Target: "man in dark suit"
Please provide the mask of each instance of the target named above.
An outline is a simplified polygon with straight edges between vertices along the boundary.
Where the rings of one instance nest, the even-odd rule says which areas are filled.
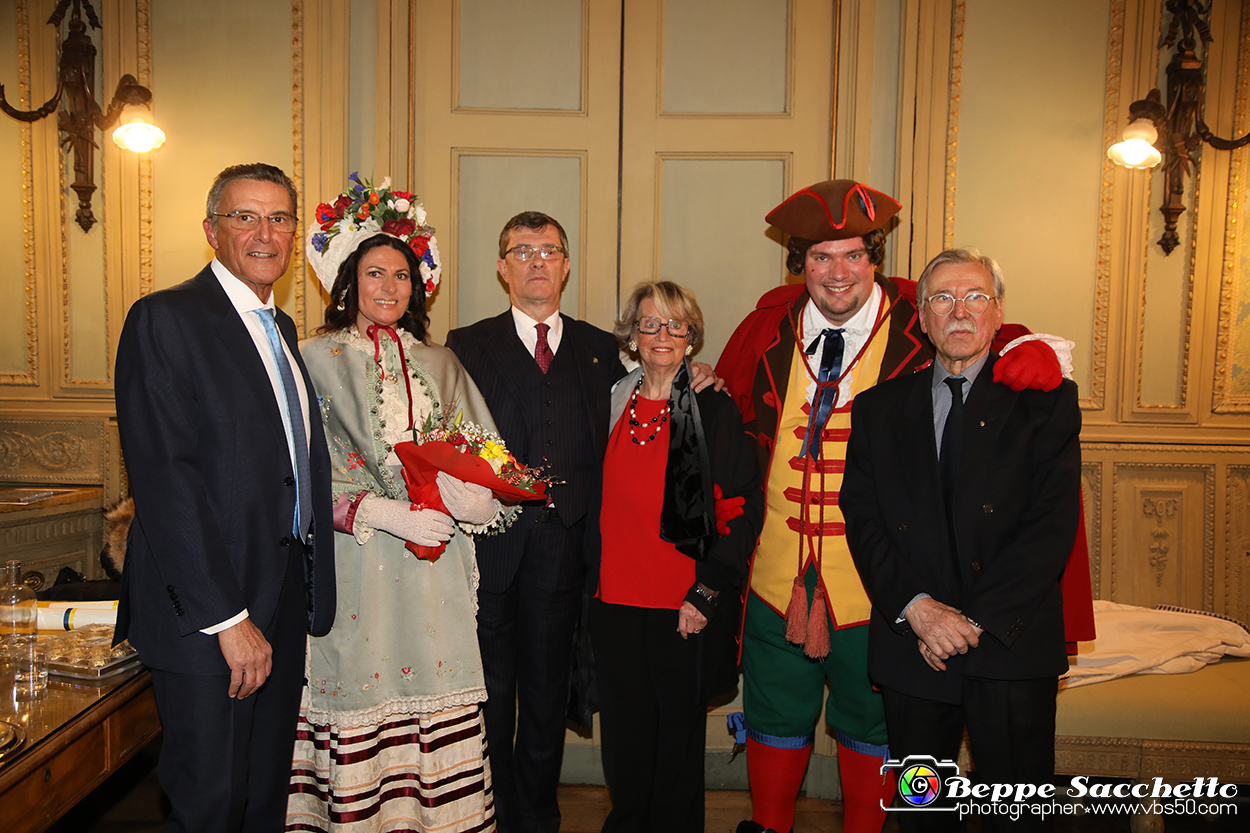
[[[1056,680],[1067,668],[1060,578],[1078,530],[1081,419],[1075,383],[1067,380],[1052,391],[1014,390],[993,382],[992,342],[1002,322],[1003,278],[996,262],[973,251],[948,250],[929,263],[918,283],[921,325],[935,346],[936,360],[927,370],[879,384],[855,399],[841,500],[852,556],[873,602],[869,640],[869,674],[883,692],[891,756],[899,760],[915,754],[955,761],[965,724],[978,777],[992,783],[1043,783],[1053,777]],[[947,813],[906,813],[903,826],[931,826],[954,821]],[[1026,814],[1013,827],[1040,821]]]
[[[209,193],[204,231],[217,257],[190,281],[139,299],[129,311],[117,351],[116,400],[120,437],[136,512],[128,544],[116,638],[129,638],[150,669],[164,736],[159,775],[172,805],[168,831],[282,830],[304,664],[305,633],[325,634],[331,626],[335,606],[329,460],[313,387],[300,358],[293,321],[273,304],[272,287],[288,267],[297,221],[295,188],[283,171],[265,164],[232,166],[218,175]]]
[[[477,538],[480,574],[478,630],[488,694],[485,714],[499,830],[557,832],[561,820],[556,795],[562,759],[574,630],[581,608],[582,592],[597,587],[599,516],[603,456],[606,449],[611,386],[625,374],[613,335],[559,313],[560,296],[570,268],[567,237],[557,220],[532,210],[509,219],[500,236],[498,268],[508,286],[512,306],[502,314],[450,332],[447,341],[477,384],[510,451],[525,465],[542,466],[553,481],[547,506],[527,503],[511,528],[501,535]]]

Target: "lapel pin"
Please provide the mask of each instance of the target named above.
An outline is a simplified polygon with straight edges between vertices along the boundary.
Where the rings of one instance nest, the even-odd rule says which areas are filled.
[[[598,363],[598,358],[596,357],[592,357],[592,363]]]
[[[980,427],[985,427],[985,423],[986,424],[984,420],[981,420],[979,424],[980,424]]]

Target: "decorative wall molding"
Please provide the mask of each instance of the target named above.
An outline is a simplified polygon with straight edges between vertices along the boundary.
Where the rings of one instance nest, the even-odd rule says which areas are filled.
[[[295,207],[299,218],[310,217],[309,203],[304,186],[304,136],[303,127],[304,105],[304,16],[303,0],[292,0],[291,8],[292,28],[292,164],[291,178],[301,203]],[[305,267],[305,231],[302,222],[297,224],[297,231],[291,261],[295,297],[294,322],[298,332],[305,336],[310,335],[306,318],[305,286],[308,279],[308,271]]]
[[[950,82],[946,148],[945,183],[945,201],[943,217],[943,249],[951,249],[955,244],[955,223],[958,146],[958,135],[962,82],[962,67],[966,4],[965,0],[957,0],[953,10],[950,51]]]
[[[1149,494],[1142,498],[1142,513],[1145,518],[1155,517],[1156,522],[1150,533],[1153,540],[1149,545],[1146,560],[1156,575],[1156,585],[1161,587],[1168,565],[1168,557],[1172,547],[1171,539],[1175,531],[1175,516],[1179,513],[1181,501],[1183,497],[1181,493],[1174,492],[1159,495]]]
[[[1250,301],[1250,267],[1243,267],[1246,238],[1241,226],[1250,183],[1250,151],[1244,150],[1232,152],[1225,212],[1225,242],[1216,341],[1213,402],[1212,409],[1214,413],[1250,413],[1250,384],[1242,383],[1239,391],[1233,390],[1233,374],[1236,367],[1250,371],[1250,334],[1243,333],[1238,341],[1237,323],[1239,306]],[[1243,2],[1240,29],[1240,45],[1234,114],[1234,135],[1244,135],[1250,128],[1250,3]],[[1243,355],[1233,355],[1240,345]],[[1242,327],[1249,326],[1250,322],[1242,322]]]
[[[1198,198],[1202,174],[1201,166],[1195,161],[1192,178],[1193,192],[1188,198],[1194,205],[1189,208],[1191,227],[1186,248],[1187,265],[1185,279],[1185,307],[1182,318],[1181,368],[1177,403],[1171,404],[1153,404],[1142,402],[1142,390],[1144,367],[1145,323],[1146,319],[1147,289],[1146,259],[1143,251],[1142,268],[1140,273],[1135,357],[1134,410],[1143,413],[1185,413],[1189,407],[1189,373],[1192,351],[1192,335],[1195,288],[1196,236],[1191,229],[1198,224]]]
[[[1135,777],[1140,769],[1140,741],[1135,739],[1058,735],[1056,739],[1056,774],[1082,774],[1095,773],[1104,777]]]
[[[1168,783],[1192,781],[1196,777],[1218,777],[1222,782],[1243,783],[1250,772],[1250,744],[1057,735],[1056,740],[1056,773],[1061,774],[1078,774],[1146,780],[1158,776]],[[1135,823],[1132,829],[1140,829]]]
[[[23,236],[25,349],[26,372],[0,374],[0,385],[38,386],[38,343],[36,270],[35,266],[34,199],[32,127],[29,123],[21,123],[20,130]],[[16,0],[19,107],[27,110],[30,106],[31,75],[28,0]]]
[[[497,147],[493,148],[481,147],[468,148],[451,147],[451,193],[450,240],[459,240],[461,236],[459,223],[461,184],[461,159],[471,157],[541,158],[576,159],[579,167],[578,199],[581,208],[578,217],[578,240],[588,240],[588,207],[589,189],[588,178],[589,154],[585,149],[551,150]],[[440,297],[445,297],[450,309],[450,321],[457,321],[459,292],[461,288],[456,258],[452,257],[450,267],[444,265],[443,280],[439,289]],[[576,271],[578,305],[577,316],[583,319],[586,313],[589,265],[585,242],[579,247]],[[663,157],[657,156],[655,174],[658,180],[660,167],[664,158],[684,158],[684,154],[668,154]],[[561,223],[567,228],[571,227],[567,222]],[[737,159],[739,155],[727,155]],[[658,259],[658,245],[655,249]]]
[[[0,550],[8,551],[17,547],[35,546],[59,538],[92,532],[100,526],[100,512],[97,508],[53,515],[34,522],[29,518],[9,519],[0,520]]]
[[[155,263],[154,252],[155,247],[154,230],[154,164],[151,154],[146,154],[139,159],[139,293],[141,297],[154,290]],[[137,77],[139,82],[150,89],[152,85],[151,0],[136,0],[137,39]],[[124,302],[124,306],[128,308],[129,302]]]
[[[1099,461],[1083,461],[1082,466],[1082,476],[1086,485],[1083,496],[1086,506],[1085,522],[1088,540],[1093,598],[1101,598],[1103,522],[1103,464]]]
[[[1190,185],[1191,192],[1186,197],[1190,227],[1186,248],[1185,291],[1185,309],[1182,316],[1181,368],[1177,403],[1150,404],[1143,402],[1142,395],[1148,279],[1151,247],[1157,252],[1158,248],[1150,234],[1138,236],[1130,234],[1128,239],[1138,241],[1140,248],[1124,261],[1129,271],[1125,283],[1126,293],[1131,293],[1136,286],[1135,308],[1130,313],[1129,325],[1134,332],[1132,347],[1132,374],[1131,410],[1140,415],[1161,415],[1184,416],[1189,409],[1188,392],[1188,377],[1192,340],[1192,318],[1194,297],[1196,229],[1199,223],[1199,201],[1201,170],[1201,155],[1195,155]],[[1150,79],[1159,78],[1161,55],[1157,42],[1163,21],[1162,16],[1151,12],[1149,28],[1138,32],[1138,45],[1149,57],[1142,62],[1150,66]],[[1146,223],[1154,210],[1151,192],[1155,177],[1151,176],[1146,189],[1147,202],[1150,206],[1145,216],[1133,217],[1133,222]],[[1146,2],[1147,8],[1153,8],[1153,4]]]
[[[1250,597],[1246,585],[1250,575],[1250,466],[1229,466],[1226,475],[1225,514],[1225,529],[1224,612],[1243,622],[1250,618]]]
[[[1113,244],[1114,186],[1115,165],[1104,156],[1102,163],[1095,273],[1095,300],[1093,312],[1093,339],[1091,347],[1091,370],[1089,392],[1080,397],[1080,407],[1091,410],[1104,410],[1109,345],[1108,334],[1111,303],[1111,256]],[[1104,117],[1104,147],[1115,142],[1121,131],[1120,92],[1123,84],[1125,14],[1126,0],[1113,0],[1110,11],[1107,71]]]
[[[1159,454],[1168,455],[1204,456],[1213,455],[1250,455],[1250,445],[1210,444],[1178,444],[1125,442],[1121,443],[1097,442],[1081,442],[1082,452],[1113,452],[1155,455]]]
[[[8,558],[22,561],[23,579],[35,589],[52,583],[62,567],[69,567],[89,578],[103,578],[98,556],[103,546],[103,518],[100,489],[83,489],[71,496],[60,495],[45,505],[37,504],[27,507],[8,507],[8,511],[0,513],[0,549]]]
[[[29,420],[1,419],[0,424],[0,479],[24,482],[75,483],[103,484],[105,479],[107,459],[104,421]]]
[[[65,152],[55,152],[57,192],[49,195],[56,206],[58,223],[55,228],[50,227],[47,232],[57,235],[57,244],[54,251],[58,256],[59,270],[52,279],[60,291],[60,386],[65,387],[72,385],[70,334],[71,329],[70,316],[69,245],[69,215],[76,208],[67,205],[67,199],[77,200],[77,196],[67,197],[68,190],[65,173]],[[99,166],[102,176],[103,168],[102,162]]]
[[[467,107],[460,104],[460,36],[461,0],[452,0],[451,63],[451,112],[490,115],[536,115],[581,116],[587,115],[590,81],[590,18],[591,12],[589,0],[581,0],[581,42],[578,46],[581,50],[580,105],[579,109],[500,108]],[[662,85],[662,72],[657,72],[658,82]],[[663,15],[659,16],[661,31],[663,26]],[[662,45],[662,30],[659,36]],[[662,96],[662,86],[658,88]],[[662,97],[658,97],[657,102],[662,101]]]
[[[1161,602],[1214,610],[1215,510],[1216,465],[1200,463],[1112,462],[1112,551],[1110,585],[1110,599],[1148,606]],[[1152,592],[1141,580],[1148,575],[1156,589]],[[1192,524],[1198,524],[1201,533],[1191,531]]]

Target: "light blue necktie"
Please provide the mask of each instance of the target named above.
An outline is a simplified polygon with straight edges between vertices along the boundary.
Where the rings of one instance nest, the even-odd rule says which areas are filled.
[[[295,447],[294,451],[296,483],[298,497],[292,532],[305,542],[312,519],[311,500],[311,479],[307,439],[297,386],[277,328],[274,309],[262,308],[255,310],[264,327],[279,376],[281,380],[284,396],[280,404]]]

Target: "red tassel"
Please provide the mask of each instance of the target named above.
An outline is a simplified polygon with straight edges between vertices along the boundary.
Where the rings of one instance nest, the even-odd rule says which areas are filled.
[[[808,637],[805,644],[805,652],[808,657],[819,660],[825,658],[830,653],[830,640],[826,612],[826,599],[823,584],[817,583],[806,629]]]
[[[801,574],[795,577],[790,601],[786,611],[786,640],[792,644],[803,645],[806,639],[808,624],[806,591],[804,583],[804,578]]]

